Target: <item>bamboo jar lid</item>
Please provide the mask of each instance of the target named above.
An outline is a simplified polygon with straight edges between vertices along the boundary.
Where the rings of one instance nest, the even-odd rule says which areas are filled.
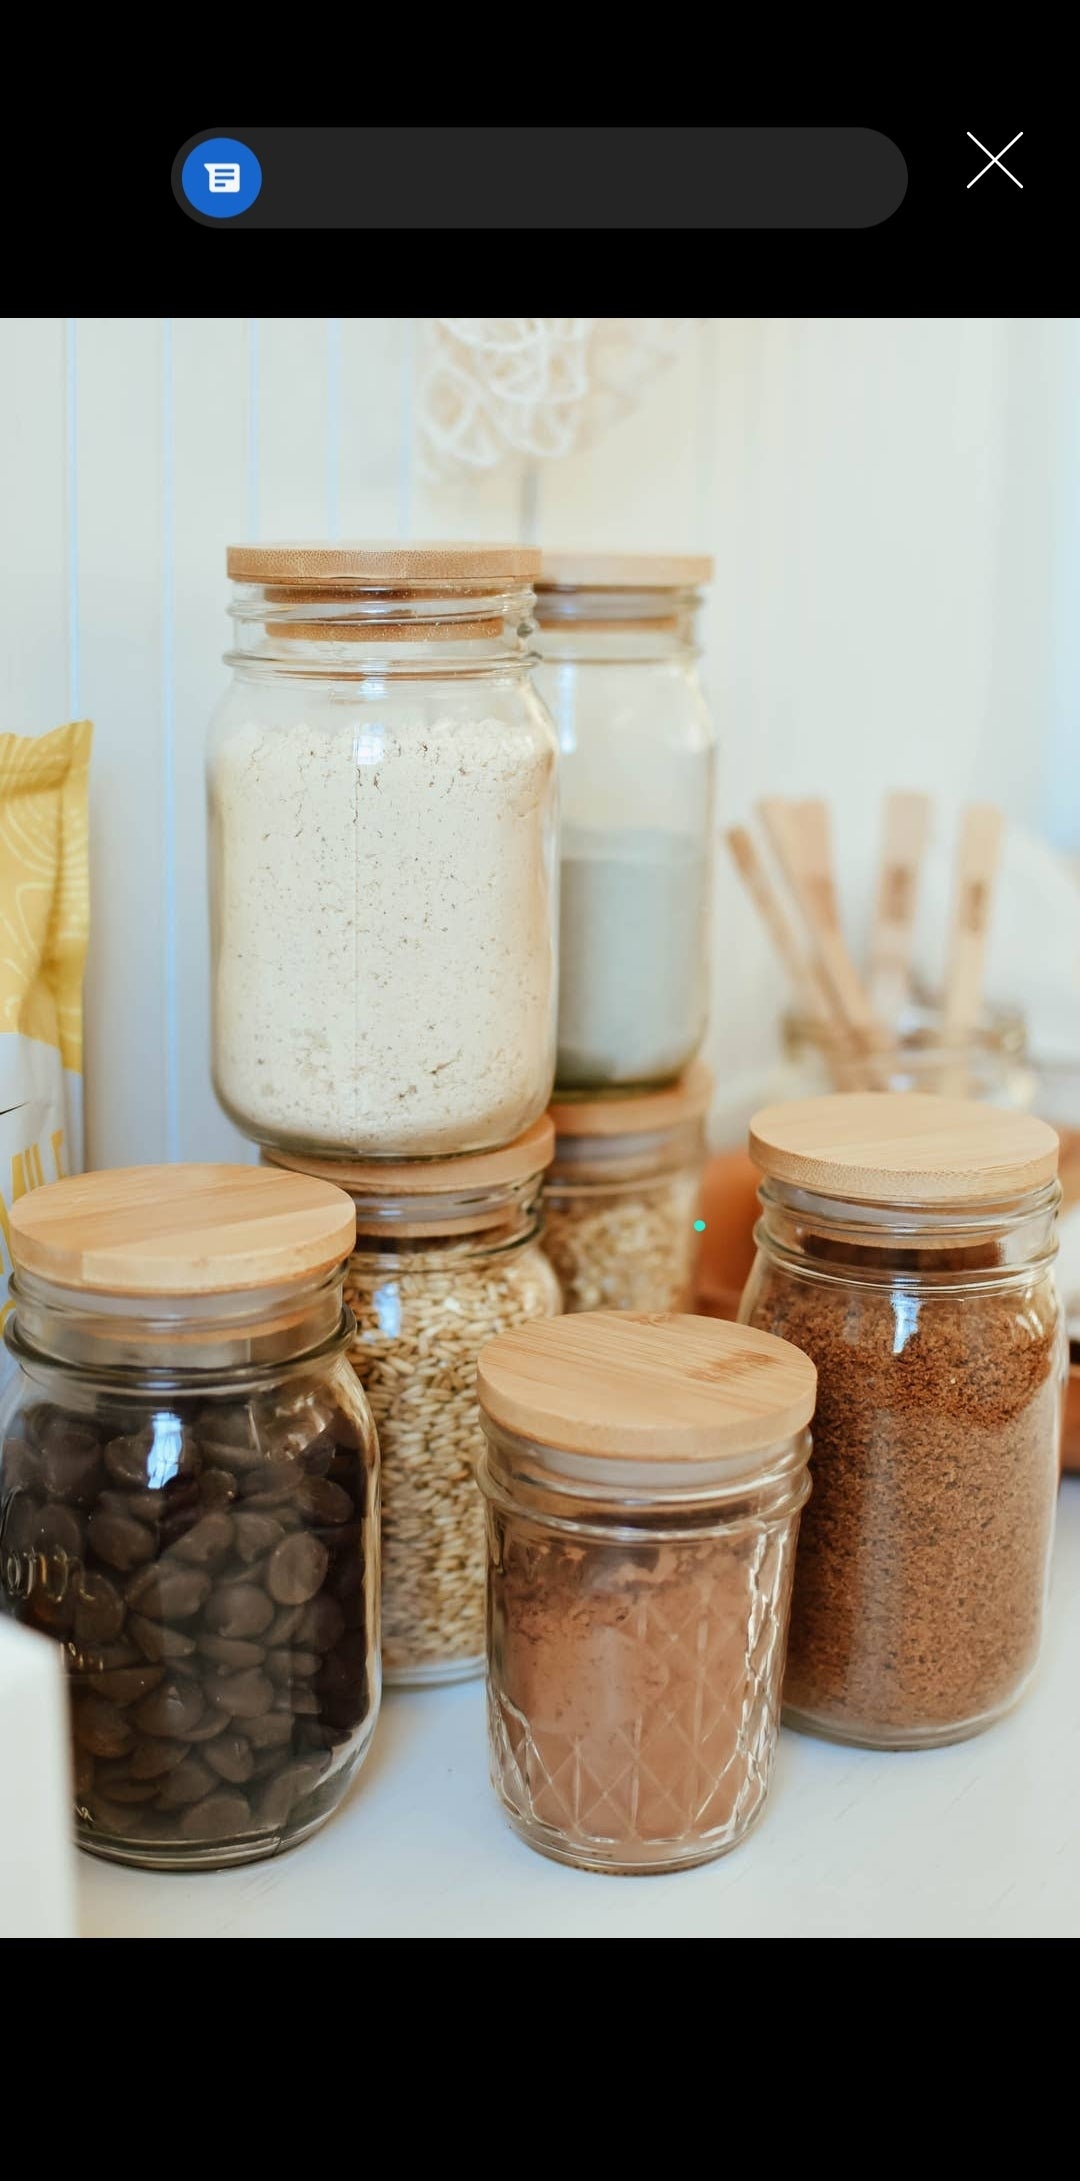
[[[537,1176],[550,1164],[554,1148],[554,1130],[551,1120],[544,1115],[519,1136],[497,1150],[437,1159],[353,1161],[302,1157],[267,1147],[262,1155],[268,1163],[329,1182],[357,1197],[376,1196],[426,1197],[470,1192]]]
[[[304,587],[313,583],[393,587],[415,583],[487,583],[493,588],[504,582],[521,583],[535,579],[541,565],[538,549],[513,544],[448,541],[359,541],[338,544],[306,542],[229,546],[226,558],[227,574],[236,581]]]
[[[482,1408],[495,1425],[568,1452],[604,1457],[680,1461],[706,1460],[764,1450],[779,1445],[806,1427],[815,1406],[816,1370],[809,1358],[789,1343],[763,1331],[722,1321],[686,1315],[601,1312],[576,1314],[525,1325],[496,1338],[480,1352],[476,1385]]]
[[[698,1061],[673,1083],[654,1092],[605,1095],[557,1095],[548,1109],[558,1138],[617,1137],[649,1133],[677,1127],[706,1115],[714,1086],[711,1071]]]
[[[18,1200],[9,1213],[13,1265],[64,1287],[135,1296],[198,1295],[270,1286],[322,1272],[343,1261],[353,1247],[355,1214],[347,1195],[323,1181],[259,1167],[192,1164],[138,1167],[90,1173],[41,1187]]]
[[[772,1105],[753,1116],[748,1147],[755,1163],[767,1176],[822,1195],[861,1202],[904,1205],[969,1204],[1025,1193],[1046,1185],[1056,1177],[1059,1144],[1056,1132],[1044,1120],[980,1103],[919,1092],[839,1094]]]
[[[715,565],[710,555],[554,550],[543,551],[536,587],[538,591],[567,588],[636,590],[640,589],[697,587],[711,581]]]

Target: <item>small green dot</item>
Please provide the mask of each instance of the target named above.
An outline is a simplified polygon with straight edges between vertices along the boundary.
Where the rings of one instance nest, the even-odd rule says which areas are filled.
[[[706,1221],[697,1218],[694,1222],[694,1232],[704,1232],[706,1228]]]

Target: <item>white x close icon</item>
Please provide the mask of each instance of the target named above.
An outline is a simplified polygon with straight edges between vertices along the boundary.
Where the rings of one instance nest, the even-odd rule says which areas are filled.
[[[1017,133],[998,154],[992,154],[984,144],[968,129],[967,136],[986,157],[987,163],[966,187],[970,189],[995,166],[1022,191],[1023,185],[1011,171],[1002,164],[1004,156],[1023,135],[1023,131]]]

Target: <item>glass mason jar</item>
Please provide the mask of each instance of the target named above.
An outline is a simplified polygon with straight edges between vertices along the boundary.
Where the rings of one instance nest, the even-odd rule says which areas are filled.
[[[544,1111],[553,1082],[556,984],[556,736],[531,680],[534,552],[513,546],[232,547],[233,682],[215,716],[209,755],[214,1079],[221,1104],[247,1136],[304,1155],[396,1158],[455,1154],[508,1143]]]
[[[707,1019],[714,813],[715,735],[698,680],[695,623],[700,587],[713,573],[707,556],[546,553],[536,598],[542,661],[536,681],[558,725],[562,802],[560,960],[557,1079],[561,1091],[655,1084],[675,1079],[698,1054]]]
[[[742,1839],[763,1808],[775,1746],[795,1540],[805,1498],[814,1366],[787,1345],[717,1320],[676,1316],[585,1313],[505,1335],[484,1349],[476,1374],[487,1444],[479,1475],[489,1504],[488,1714],[493,1784],[512,1826],[529,1844],[558,1860],[616,1874],[673,1870],[721,1856]]]
[[[1025,1021],[1019,1011],[1002,1007],[989,1008],[962,1045],[948,1046],[942,1042],[940,1007],[914,998],[904,1008],[893,1042],[886,1051],[862,1055],[841,1044],[829,1025],[793,1011],[782,1017],[783,1060],[776,1085],[776,1101],[813,1096],[825,1091],[879,1090],[941,1092],[1023,1110],[1032,1105],[1037,1081],[1027,1061]]]
[[[483,1503],[474,1478],[482,1441],[475,1389],[476,1360],[482,1347],[495,1335],[562,1309],[558,1282],[539,1246],[541,1177],[552,1155],[555,1132],[545,1116],[513,1144],[491,1154],[394,1166],[322,1163],[317,1171],[349,1192],[356,1209],[357,1242],[346,1271],[345,1297],[356,1321],[348,1352],[378,1428],[381,1460],[381,1599],[383,1672],[387,1684],[414,1685],[469,1679],[483,1672],[486,1558]]]
[[[700,1228],[696,1226],[705,1156],[705,1122],[712,1080],[705,1066],[696,1063],[676,1085],[649,1095],[558,1100],[550,1110],[556,1131],[555,1158],[545,1185],[544,1248],[558,1276],[567,1311],[603,1309],[678,1311],[692,1308]]]
[[[112,1860],[156,1868],[208,1868],[266,1857],[314,1832],[341,1800],[369,1745],[379,1705],[377,1447],[369,1410],[346,1357],[352,1322],[342,1304],[343,1255],[351,1245],[352,1208],[337,1190],[252,1168],[178,1167],[90,1175],[37,1190],[13,1207],[14,1311],[5,1335],[18,1367],[0,1417],[0,1566],[6,1610],[64,1644],[71,1702],[77,1840]]]
[[[751,1154],[765,1174],[755,1264],[741,1305],[741,1320],[797,1343],[818,1365],[812,1496],[800,1538],[784,1699],[791,1722],[839,1739],[885,1748],[923,1748],[962,1739],[990,1725],[1022,1696],[1039,1654],[1056,1497],[1064,1336],[1054,1281],[1057,1138],[1043,1122],[971,1103],[914,1093],[838,1096],[766,1108],[751,1124]]]

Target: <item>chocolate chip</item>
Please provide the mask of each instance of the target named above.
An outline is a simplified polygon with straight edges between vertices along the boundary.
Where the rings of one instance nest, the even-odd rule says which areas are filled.
[[[255,1668],[232,1674],[227,1674],[205,1683],[205,1694],[210,1704],[234,1717],[254,1720],[272,1709],[274,1698],[274,1686],[263,1673]]]
[[[199,1487],[201,1500],[207,1509],[227,1507],[237,1498],[238,1486],[236,1479],[223,1469],[211,1468],[203,1471]]]
[[[211,1589],[211,1578],[197,1569],[156,1565],[141,1572],[128,1587],[128,1600],[143,1616],[158,1620],[184,1620],[192,1617],[206,1601]]]
[[[138,1704],[132,1716],[139,1729],[148,1735],[187,1740],[191,1736],[203,1712],[203,1698],[198,1684],[193,1680],[176,1677],[166,1681]]]
[[[319,1589],[331,1558],[328,1549],[320,1540],[309,1534],[301,1532],[287,1538],[277,1547],[270,1560],[266,1582],[272,1597],[280,1604],[293,1605],[306,1603]]]
[[[282,1523],[270,1513],[241,1509],[233,1519],[234,1544],[237,1555],[243,1562],[250,1564],[281,1542],[285,1534]]]
[[[144,1804],[154,1799],[158,1793],[158,1783],[152,1780],[139,1779],[132,1773],[129,1760],[122,1760],[115,1764],[100,1764],[96,1774],[96,1784],[100,1792],[106,1794],[111,1802],[124,1806]]]
[[[3,1451],[5,1488],[12,1493],[32,1488],[40,1482],[40,1470],[39,1457],[26,1438],[13,1434],[6,1437]]]
[[[298,1504],[309,1519],[321,1525],[336,1525],[350,1520],[353,1514],[353,1503],[349,1494],[338,1484],[317,1476],[307,1476],[302,1481],[297,1497]]]
[[[313,1757],[300,1760],[276,1774],[260,1792],[255,1807],[256,1819],[263,1825],[274,1828],[284,1823],[296,1803],[316,1786],[325,1770],[325,1759]]]
[[[320,1700],[311,1687],[301,1683],[279,1687],[275,1707],[290,1711],[296,1716],[318,1716],[320,1708]]]
[[[295,1680],[303,1681],[315,1676],[322,1664],[320,1654],[303,1650],[278,1649],[269,1652],[266,1659],[266,1672],[275,1683],[290,1683]]]
[[[152,1532],[141,1522],[98,1507],[91,1516],[88,1525],[88,1542],[97,1557],[118,1571],[128,1572],[152,1558],[156,1549]]]
[[[265,1635],[265,1642],[268,1647],[278,1647],[287,1643],[300,1626],[307,1608],[300,1606],[280,1607]]]
[[[275,1748],[288,1742],[292,1732],[292,1722],[287,1713],[270,1712],[245,1721],[244,1733],[254,1749]]]
[[[56,1415],[48,1424],[39,1443],[41,1451],[40,1477],[48,1492],[58,1498],[80,1505],[87,1505],[94,1497],[101,1480],[101,1450],[96,1434],[76,1420]]]
[[[138,1743],[127,1761],[132,1776],[154,1782],[171,1771],[185,1759],[188,1753],[188,1745],[183,1741],[146,1738]]]
[[[188,1739],[194,1744],[202,1744],[211,1740],[220,1735],[228,1726],[230,1716],[227,1712],[209,1707],[196,1726],[188,1730]]]
[[[153,1432],[147,1428],[134,1434],[113,1439],[105,1447],[104,1460],[109,1476],[121,1485],[135,1488],[148,1486],[147,1468],[148,1460],[153,1444]]]
[[[229,1731],[206,1746],[206,1763],[219,1776],[232,1784],[241,1785],[251,1778],[254,1767],[254,1759],[250,1742],[239,1733]]]
[[[207,1628],[214,1633],[231,1638],[245,1639],[261,1635],[273,1618],[273,1608],[264,1591],[248,1581],[218,1587],[210,1599],[204,1617]]]
[[[33,1541],[37,1551],[47,1555],[64,1554],[69,1560],[81,1560],[85,1547],[85,1524],[73,1509],[58,1503],[51,1503],[42,1509],[36,1520]]]
[[[177,1558],[203,1566],[212,1566],[227,1557],[232,1543],[232,1520],[224,1511],[213,1511],[202,1516],[172,1548]]]
[[[248,1472],[241,1481],[241,1495],[245,1502],[257,1503],[260,1507],[270,1507],[297,1495],[305,1480],[303,1472],[293,1460],[278,1460],[263,1463],[260,1468]]]
[[[203,1633],[198,1640],[199,1651],[218,1665],[234,1670],[261,1666],[265,1656],[264,1645],[255,1642]]]
[[[128,1705],[149,1694],[159,1685],[164,1675],[163,1666],[145,1663],[135,1666],[122,1666],[102,1672],[97,1681],[97,1687],[100,1692],[121,1707]]]
[[[93,1694],[78,1698],[73,1708],[75,1738],[82,1748],[97,1757],[117,1757],[125,1755],[133,1747],[135,1736],[129,1720],[122,1711],[105,1698]]]
[[[214,1790],[217,1783],[216,1776],[200,1757],[189,1756],[165,1777],[157,1794],[157,1807],[163,1810],[178,1809],[199,1801]]]
[[[345,1632],[345,1621],[341,1608],[333,1597],[324,1594],[316,1597],[301,1611],[295,1630],[297,1641],[302,1647],[325,1653],[333,1648]],[[276,1643],[285,1639],[276,1637],[273,1626],[268,1634],[268,1643]]]
[[[145,1618],[134,1611],[130,1616],[128,1626],[135,1643],[147,1658],[153,1660],[164,1660],[187,1657],[195,1652],[196,1638],[185,1632]]]
[[[119,1633],[124,1621],[124,1602],[119,1592],[110,1579],[100,1573],[83,1571],[76,1577],[73,1590],[74,1604],[73,1624],[76,1641],[82,1645],[112,1641]]]
[[[211,1794],[202,1802],[186,1810],[180,1820],[180,1831],[183,1837],[193,1842],[201,1840],[215,1841],[242,1835],[251,1829],[251,1814],[247,1800],[237,1792],[221,1790]]]

